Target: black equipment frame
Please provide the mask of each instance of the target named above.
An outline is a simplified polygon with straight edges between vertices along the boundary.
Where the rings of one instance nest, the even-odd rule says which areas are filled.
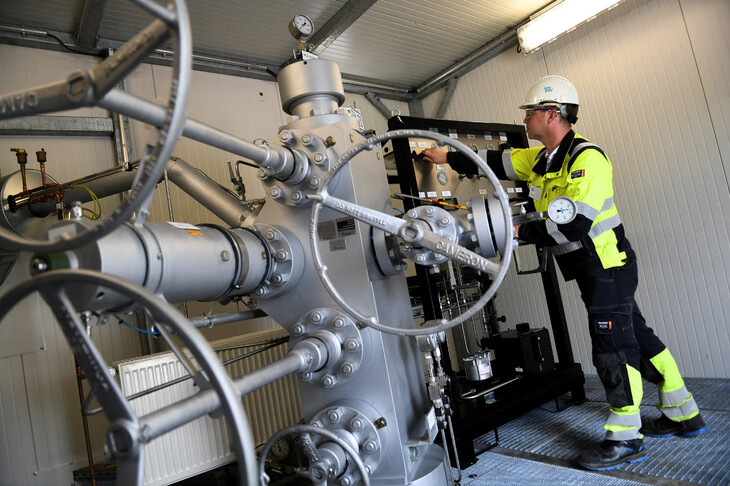
[[[581,365],[574,360],[554,259],[549,256],[546,269],[540,272],[550,318],[550,326],[556,346],[557,361],[553,372],[535,376],[519,375],[520,379],[495,377],[485,382],[467,382],[462,372],[453,371],[447,345],[442,345],[443,363],[444,369],[451,376],[450,398],[453,414],[452,419],[458,456],[461,466],[465,467],[476,462],[476,455],[498,444],[497,428],[553,399],[560,411],[558,398],[570,392],[570,404],[583,402],[585,398],[584,384],[585,380]],[[523,125],[516,125],[396,116],[388,121],[389,130],[404,129],[416,129],[436,131],[443,134],[460,133],[499,132],[506,134],[506,143],[513,148],[528,148],[527,136]],[[389,176],[389,182],[399,184],[401,193],[412,196],[419,196],[419,190],[410,147],[407,139],[394,139],[392,143],[398,177]],[[436,293],[436,280],[424,266],[416,266],[417,290],[420,294],[425,320],[438,319],[442,317]],[[430,204],[414,199],[403,199],[406,211],[422,204]],[[467,391],[475,389],[469,396],[495,388],[478,399],[460,399]],[[495,442],[489,445],[477,440],[494,430]],[[537,248],[538,256],[549,249]]]

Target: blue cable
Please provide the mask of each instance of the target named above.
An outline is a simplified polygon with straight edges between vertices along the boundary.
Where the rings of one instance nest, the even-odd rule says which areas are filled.
[[[161,333],[154,331],[150,331],[138,328],[130,324],[115,314],[111,314],[119,321],[119,323],[123,324],[128,327],[137,331],[147,334],[158,336]]]

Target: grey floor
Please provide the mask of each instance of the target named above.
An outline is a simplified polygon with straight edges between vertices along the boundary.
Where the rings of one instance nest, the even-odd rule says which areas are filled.
[[[730,486],[730,380],[702,379],[686,379],[687,387],[694,395],[708,428],[706,432],[692,438],[645,438],[644,443],[649,457],[641,463],[625,464],[614,470],[601,472],[586,471],[577,466],[575,459],[581,451],[601,442],[605,433],[603,426],[608,406],[605,399],[605,394],[596,375],[586,375],[586,402],[557,412],[554,401],[540,407],[499,429],[499,445],[480,455],[477,463],[462,471],[461,485],[466,486],[503,485],[551,485],[606,485],[615,486],[649,484],[670,486],[679,485]],[[658,401],[656,387],[645,382],[644,398],[642,402],[642,415],[658,416],[659,412],[652,406]],[[494,442],[494,434],[490,433],[477,441],[487,444]]]

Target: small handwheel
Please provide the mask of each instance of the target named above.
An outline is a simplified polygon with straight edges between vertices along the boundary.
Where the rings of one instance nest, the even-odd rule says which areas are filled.
[[[260,485],[265,486],[269,484],[269,477],[265,473],[265,464],[270,451],[277,440],[287,435],[315,434],[323,437],[335,443],[343,449],[354,463],[361,475],[362,482],[364,486],[370,486],[370,480],[368,471],[357,451],[349,444],[335,433],[329,430],[311,425],[305,424],[299,424],[282,429],[275,433],[267,442],[261,451],[259,465],[259,473]],[[320,471],[316,480],[325,484],[327,480],[327,475],[325,471]],[[315,451],[305,451],[311,453]]]
[[[159,18],[92,70],[72,72],[66,80],[49,85],[7,95],[7,97],[24,96],[36,100],[34,105],[18,111],[10,111],[0,114],[0,120],[14,117],[48,113],[85,106],[92,106],[110,90],[151,52],[172,34],[175,52],[174,71],[165,120],[158,132],[159,136],[157,143],[146,150],[135,183],[127,197],[110,216],[88,231],[53,241],[30,240],[0,227],[0,247],[13,250],[40,252],[59,252],[82,246],[108,234],[130,218],[140,205],[144,204],[159,182],[176,143],[182,134],[186,118],[186,109],[192,66],[192,47],[190,23],[184,0],[169,0],[171,8],[167,9],[150,0],[133,0],[139,5]]]
[[[329,172],[316,194],[308,197],[314,200],[310,225],[310,241],[312,249],[314,266],[328,293],[345,311],[365,324],[380,331],[392,334],[416,336],[428,333],[436,333],[455,327],[476,314],[494,295],[509,268],[512,254],[512,231],[505,231],[502,260],[497,264],[455,243],[432,232],[426,224],[420,224],[416,221],[406,221],[393,216],[330,196],[327,191],[327,186],[343,166],[363,150],[371,150],[380,144],[392,139],[416,137],[435,140],[438,146],[449,145],[468,157],[487,177],[494,188],[502,210],[505,228],[512,229],[511,212],[508,197],[497,178],[485,162],[467,146],[457,140],[434,132],[414,129],[402,129],[384,133],[368,139],[353,147],[342,155]],[[350,306],[338,292],[328,275],[326,266],[322,262],[318,247],[317,226],[320,211],[322,206],[330,208],[397,236],[410,244],[420,245],[461,263],[492,275],[493,279],[485,293],[466,311],[452,320],[443,319],[427,322],[428,327],[413,329],[405,329],[389,326],[379,322],[375,316],[367,316]]]
[[[217,356],[206,340],[194,326],[177,311],[161,298],[147,290],[130,283],[98,273],[84,270],[66,270],[45,273],[23,282],[5,293],[0,299],[0,322],[14,306],[30,293],[37,291],[52,309],[65,336],[92,387],[93,391],[110,423],[107,433],[107,445],[117,461],[117,485],[141,485],[143,476],[143,446],[156,437],[147,437],[145,430],[141,430],[140,422],[120,389],[109,373],[103,358],[89,337],[84,326],[79,319],[67,292],[80,285],[101,285],[112,290],[131,297],[148,311],[155,321],[171,328],[189,349],[206,375],[211,387],[216,391],[233,432],[233,449],[238,459],[239,475],[244,485],[257,485],[255,447],[250,426],[239,395]],[[174,413],[174,405],[170,405],[169,413]]]

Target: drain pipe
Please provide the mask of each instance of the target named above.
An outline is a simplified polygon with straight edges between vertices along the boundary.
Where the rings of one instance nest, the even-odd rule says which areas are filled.
[[[238,197],[224,189],[216,182],[200,171],[196,169],[180,158],[172,157],[167,166],[167,175],[173,183],[232,227],[240,227],[242,223],[252,211],[243,206]]]

